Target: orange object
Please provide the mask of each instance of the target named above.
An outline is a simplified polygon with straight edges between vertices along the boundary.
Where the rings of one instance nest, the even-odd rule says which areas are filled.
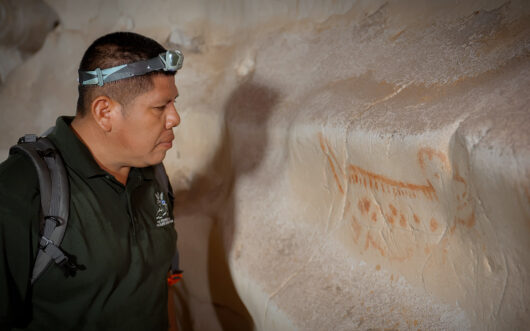
[[[167,281],[169,286],[172,286],[179,282],[182,278],[182,273],[176,273],[178,274],[173,274],[168,276]]]

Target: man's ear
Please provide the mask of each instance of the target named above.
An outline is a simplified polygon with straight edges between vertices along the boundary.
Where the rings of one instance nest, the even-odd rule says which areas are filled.
[[[114,100],[106,96],[102,95],[95,98],[91,105],[91,112],[94,119],[99,126],[106,132],[110,132],[112,129],[112,120],[117,111],[121,111],[121,105]]]

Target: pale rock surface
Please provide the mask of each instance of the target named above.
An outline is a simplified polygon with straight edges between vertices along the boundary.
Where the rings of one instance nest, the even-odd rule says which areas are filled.
[[[0,0],[0,85],[4,82],[11,71],[23,62],[27,58],[40,49],[48,32],[49,32],[59,23],[57,14],[50,7],[40,0]]]
[[[84,49],[99,35],[116,29],[143,32],[170,46],[181,45],[187,58],[177,77],[182,124],[175,130],[177,146],[167,154],[166,162],[177,196],[176,222],[185,277],[176,293],[182,329],[209,330],[227,329],[290,330],[418,329],[427,330],[524,330],[530,323],[530,152],[530,5],[524,1],[421,2],[417,1],[192,1],[82,1],[48,0],[63,23],[49,35],[42,49],[11,75],[0,91],[2,146],[4,152],[23,132],[45,130],[59,114],[74,114],[76,67]]]

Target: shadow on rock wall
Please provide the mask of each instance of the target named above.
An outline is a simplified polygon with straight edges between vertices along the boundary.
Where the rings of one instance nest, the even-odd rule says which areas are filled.
[[[206,215],[211,223],[208,231],[203,233],[201,237],[193,237],[194,241],[202,241],[201,245],[209,246],[203,252],[207,257],[194,256],[192,260],[207,258],[207,275],[210,297],[218,323],[223,330],[252,330],[254,325],[251,317],[237,293],[229,269],[228,258],[232,251],[234,235],[237,231],[236,213],[237,209],[237,183],[240,178],[253,172],[263,160],[267,144],[267,122],[278,99],[278,93],[264,85],[253,82],[246,82],[237,87],[231,94],[224,106],[224,126],[218,150],[202,176],[195,177],[188,190],[175,192],[176,220],[186,218],[189,222],[193,222]],[[179,306],[188,312],[180,311],[179,315],[189,315],[181,317],[182,329],[202,328],[198,320],[215,316],[199,316],[187,306],[187,300],[193,295],[192,291],[194,279],[187,279],[185,273],[185,282],[191,285],[179,288]],[[189,237],[184,237],[180,233],[180,240],[185,241]],[[201,251],[187,253],[193,255],[201,254]],[[188,268],[193,268],[193,264],[189,264]]]

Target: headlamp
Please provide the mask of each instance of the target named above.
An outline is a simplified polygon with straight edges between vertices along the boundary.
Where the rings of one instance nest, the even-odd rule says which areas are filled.
[[[104,69],[97,68],[92,71],[79,71],[79,85],[97,85],[102,86],[106,83],[118,80],[146,74],[150,72],[159,70],[176,72],[183,67],[183,55],[181,51],[177,50],[170,50],[160,54],[156,57],[149,59]]]
[[[159,56],[165,65],[164,69],[162,70],[167,71],[176,71],[182,68],[183,62],[183,55],[180,50],[176,50],[172,51],[166,51],[165,53],[161,53]]]

